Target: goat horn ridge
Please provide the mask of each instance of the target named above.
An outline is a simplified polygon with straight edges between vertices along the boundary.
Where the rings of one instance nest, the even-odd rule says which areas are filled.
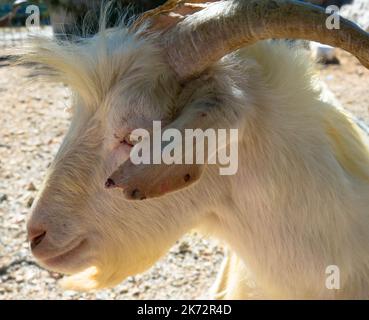
[[[211,3],[204,9],[189,16],[167,32],[163,39],[169,61],[179,79],[184,81],[197,76],[209,66],[220,59],[225,55],[242,47],[253,44],[259,40],[274,39],[301,39],[319,42],[344,49],[357,57],[364,66],[369,68],[369,34],[352,22],[339,16],[340,25],[338,29],[332,29],[327,27],[326,23],[329,16],[323,8],[308,3],[292,0],[229,0]]]

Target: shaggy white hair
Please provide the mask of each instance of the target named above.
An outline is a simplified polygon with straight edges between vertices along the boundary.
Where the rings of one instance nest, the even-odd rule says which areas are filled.
[[[155,42],[155,36],[141,37],[122,26],[114,29],[102,29],[94,37],[75,43],[61,42],[39,39],[25,59],[47,66],[54,79],[67,83],[75,96],[71,127],[48,173],[45,184],[34,207],[28,226],[45,226],[48,236],[34,253],[42,265],[61,272],[75,274],[65,282],[74,289],[100,288],[117,284],[126,277],[145,270],[161,257],[176,240],[189,230],[197,227],[210,235],[224,240],[232,250],[232,258],[227,260],[216,286],[216,296],[220,298],[248,298],[255,291],[246,278],[252,277],[263,296],[275,298],[367,298],[369,293],[369,144],[364,134],[347,113],[324,101],[320,88],[313,76],[313,68],[305,53],[275,42],[261,42],[228,55],[183,88],[177,82]],[[197,110],[198,102],[212,101],[215,96],[222,106],[208,108],[209,115],[227,128],[240,128],[239,171],[235,176],[219,176],[216,166],[208,166],[199,182],[189,188],[158,198],[136,202],[126,201],[119,190],[104,190],[104,181],[129,155],[116,142],[114,136],[123,134],[130,128],[148,126],[154,120],[171,120],[181,108],[184,114]],[[44,252],[59,251],[74,239],[83,239],[81,250],[58,261],[44,260]],[[340,290],[328,290],[325,286],[326,266],[336,264],[341,271]]]

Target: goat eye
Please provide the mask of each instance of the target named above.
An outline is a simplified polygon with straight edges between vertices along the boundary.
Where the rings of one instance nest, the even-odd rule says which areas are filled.
[[[134,145],[134,143],[132,143],[130,135],[131,134],[127,135],[121,140],[120,141],[121,144],[124,144],[130,146],[128,147],[133,147]]]
[[[135,135],[131,133],[127,134],[123,137],[116,134],[114,134],[114,138],[118,140],[120,144],[125,145],[131,147],[132,147],[139,142],[140,142],[142,137]]]
[[[127,134],[123,139],[121,137],[119,141],[121,144],[128,145],[130,147],[132,147],[140,140],[139,137],[130,133],[131,134]]]
[[[130,144],[134,145],[141,141],[142,139],[142,137],[138,135],[132,134],[132,133],[128,135],[127,135],[129,143],[132,143]]]

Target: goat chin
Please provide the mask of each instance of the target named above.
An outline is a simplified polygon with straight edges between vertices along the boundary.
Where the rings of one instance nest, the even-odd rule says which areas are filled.
[[[60,282],[60,284],[64,289],[80,291],[87,291],[92,290],[98,288],[99,284],[100,283],[96,280],[97,274],[98,276],[98,271],[96,267],[90,267],[85,270],[79,273],[63,278]]]

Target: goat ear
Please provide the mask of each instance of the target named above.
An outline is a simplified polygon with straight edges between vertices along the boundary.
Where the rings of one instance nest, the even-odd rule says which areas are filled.
[[[115,187],[123,189],[123,192],[126,198],[132,200],[142,200],[148,198],[158,197],[168,193],[182,189],[189,186],[200,178],[203,171],[203,165],[191,164],[173,164],[169,165],[165,164],[141,164],[137,165],[132,163],[130,159],[127,159],[110,177],[106,183],[106,187]]]
[[[109,178],[106,182],[106,187],[111,188],[113,187],[122,188],[127,199],[142,199],[156,197],[185,188],[199,180],[204,170],[205,165],[201,163],[196,163],[197,159],[196,155],[202,146],[197,146],[197,139],[192,139],[192,145],[193,155],[196,159],[192,159],[192,164],[182,164],[190,162],[182,158],[181,164],[133,164],[130,158],[120,166]],[[168,125],[163,129],[175,129],[181,133],[182,141],[186,151],[188,147],[186,139],[186,129],[192,129],[194,130],[199,129],[205,130],[211,128],[226,128],[233,124],[237,119],[232,120],[227,118],[234,117],[232,113],[226,112],[222,97],[215,94],[216,90],[211,83],[204,85],[202,78],[191,82],[183,92],[177,101],[189,101],[180,107],[181,111],[177,117]],[[206,164],[210,156],[213,155],[217,148],[214,144],[210,144],[207,148],[208,152],[204,154],[205,157],[203,162]],[[168,144],[164,143],[161,147],[163,149]],[[186,158],[186,152],[181,156]]]

